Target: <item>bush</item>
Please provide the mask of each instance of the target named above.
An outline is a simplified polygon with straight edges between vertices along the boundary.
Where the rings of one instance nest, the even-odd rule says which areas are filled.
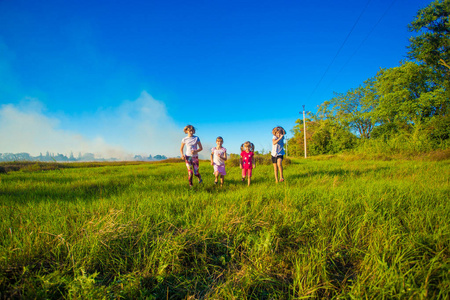
[[[449,160],[450,158],[450,149],[444,149],[442,150],[438,150],[432,151],[423,156],[426,160],[437,161]]]

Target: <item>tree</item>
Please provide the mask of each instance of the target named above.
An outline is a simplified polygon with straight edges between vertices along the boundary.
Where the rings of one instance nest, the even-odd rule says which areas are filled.
[[[307,150],[309,155],[330,154],[338,153],[348,149],[353,148],[357,140],[356,136],[346,129],[335,123],[330,120],[321,120],[315,121],[307,120],[307,131],[306,135],[307,145]],[[288,145],[291,156],[304,156],[304,143],[303,120],[299,119],[295,122],[297,123],[291,131],[294,136],[288,140]]]
[[[320,105],[314,122],[308,123],[308,150],[310,154],[335,153],[353,146],[356,137],[352,133],[359,137],[362,141],[370,139],[382,139],[382,143],[393,142],[395,147],[424,151],[438,147],[445,147],[450,144],[450,21],[450,0],[435,0],[429,6],[419,11],[414,21],[409,25],[409,29],[419,33],[416,37],[411,37],[408,56],[414,61],[403,62],[398,67],[380,70],[375,77],[368,80],[362,85],[345,93],[341,93]],[[295,135],[292,143],[302,143],[294,129]],[[303,149],[293,145],[290,149]]]
[[[405,62],[401,66],[389,69],[384,69],[379,72],[375,84],[376,92],[379,96],[377,105],[373,115],[381,124],[386,123],[404,123],[412,125],[422,123],[435,115],[441,114],[447,110],[448,92],[443,85],[439,84],[438,78],[432,68],[412,62]]]
[[[450,13],[450,0],[436,0],[423,9],[419,10],[414,20],[409,26],[409,31],[421,33],[418,36],[410,38],[410,42],[408,55],[411,59],[415,59],[422,61],[436,69],[443,71],[448,79],[450,76],[450,21],[449,17]]]
[[[430,66],[413,62],[407,62],[397,67],[380,71],[375,86],[380,99],[373,114],[379,121],[379,125],[373,131],[373,138],[381,138],[385,141],[391,139],[395,140],[401,136],[405,147],[420,151],[424,151],[444,145],[449,136],[447,123],[449,119],[449,104],[450,92],[437,71]]]
[[[343,128],[348,128],[362,138],[369,138],[375,123],[372,113],[377,101],[377,96],[374,87],[375,78],[371,78],[358,88],[349,90],[346,94],[336,94],[335,97],[319,106],[318,114],[322,120],[327,119],[336,122]]]
[[[76,160],[72,151],[71,151],[69,159],[69,161],[76,161]]]

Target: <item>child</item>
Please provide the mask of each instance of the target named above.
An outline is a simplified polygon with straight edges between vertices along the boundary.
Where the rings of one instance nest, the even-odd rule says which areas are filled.
[[[240,167],[242,170],[242,179],[243,183],[245,181],[245,177],[248,176],[248,186],[250,186],[252,174],[252,169],[256,167],[254,155],[254,145],[250,142],[248,141],[241,145],[241,150]]]
[[[283,182],[284,181],[283,172],[282,162],[284,153],[284,140],[285,130],[280,126],[276,126],[272,131],[273,136],[272,141],[272,152],[271,150],[272,161],[274,169],[275,179],[277,183],[279,182]],[[278,171],[280,175],[280,180],[278,181]]]
[[[189,180],[189,186],[192,187],[193,185],[192,180],[194,174],[198,179],[199,184],[203,183],[202,182],[201,176],[199,172],[199,167],[198,152],[203,151],[202,145],[199,138],[193,135],[195,132],[195,128],[191,125],[187,125],[184,129],[184,131],[187,135],[187,137],[183,138],[181,142],[181,146],[180,150],[181,154],[181,158],[185,160],[186,166],[188,170]],[[183,149],[186,144],[186,154],[183,153]]]
[[[222,147],[223,143],[223,138],[219,136],[219,137],[216,138],[216,144],[217,146],[211,149],[211,165],[213,165],[214,169],[215,181],[213,182],[217,185],[219,174],[221,178],[221,186],[223,186],[224,182],[224,176],[226,175],[225,166],[225,162],[227,158],[226,148]]]

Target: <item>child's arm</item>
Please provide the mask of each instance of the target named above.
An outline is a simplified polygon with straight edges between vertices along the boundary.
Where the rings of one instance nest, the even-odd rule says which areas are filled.
[[[225,150],[223,154],[224,154],[224,157],[221,158],[225,161],[227,160],[227,154]]]
[[[203,149],[202,145],[200,141],[198,141],[197,146],[198,144],[198,149],[194,151],[196,152],[194,153],[197,153],[203,150]]]
[[[182,141],[180,150],[181,154],[181,158],[184,159],[185,159],[184,153],[183,150],[185,145]]]
[[[241,156],[239,160],[240,168],[240,169],[244,168],[242,166],[242,158]]]
[[[285,135],[281,135],[280,138],[276,139],[273,139],[273,145],[277,144],[284,136]]]
[[[253,169],[256,168],[256,161],[253,155],[252,159],[252,163]]]
[[[214,152],[211,152],[211,158],[210,156],[211,161],[211,165],[213,165],[213,158]]]

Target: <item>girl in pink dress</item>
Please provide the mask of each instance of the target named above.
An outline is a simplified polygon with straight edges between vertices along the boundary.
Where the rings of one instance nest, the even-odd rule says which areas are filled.
[[[248,141],[241,145],[240,169],[241,167],[242,171],[242,180],[244,183],[246,175],[248,179],[248,186],[250,186],[252,174],[252,169],[256,167],[255,163],[254,152],[254,145],[250,142]]]

